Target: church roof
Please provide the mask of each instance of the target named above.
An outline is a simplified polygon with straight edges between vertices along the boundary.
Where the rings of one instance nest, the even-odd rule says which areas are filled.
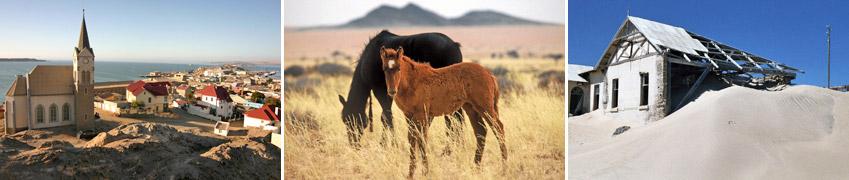
[[[17,77],[13,82],[6,94],[6,96],[21,96],[26,95],[26,79],[22,76],[17,76]]]
[[[86,25],[85,20],[85,18],[83,17],[78,44],[77,48],[81,50],[86,48],[90,48],[89,38],[88,38]]]
[[[29,73],[29,77],[30,95],[49,95],[72,94],[74,93],[73,71],[71,65],[38,65]]]

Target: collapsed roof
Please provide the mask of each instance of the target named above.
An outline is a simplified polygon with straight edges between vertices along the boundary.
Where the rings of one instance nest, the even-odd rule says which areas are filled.
[[[596,66],[596,69],[602,69],[610,65],[615,56],[620,55],[619,48],[626,44],[649,43],[649,52],[665,55],[667,60],[674,63],[710,68],[717,72],[736,74],[759,74],[765,76],[775,76],[783,78],[787,81],[794,79],[797,73],[804,73],[801,70],[716,41],[681,28],[637,17],[629,16],[621,26]],[[631,59],[639,59],[632,56]]]

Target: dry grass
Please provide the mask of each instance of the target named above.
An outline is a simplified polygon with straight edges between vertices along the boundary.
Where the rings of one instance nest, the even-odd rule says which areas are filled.
[[[450,155],[442,155],[443,150],[449,143],[443,118],[436,118],[431,125],[427,148],[430,164],[429,179],[563,179],[565,171],[565,135],[564,100],[562,95],[554,93],[550,90],[537,87],[537,74],[547,70],[564,70],[565,64],[548,60],[483,60],[479,62],[490,68],[501,65],[508,68],[509,72],[506,76],[523,86],[525,90],[521,93],[502,94],[499,106],[505,128],[509,159],[502,163],[494,134],[490,130],[482,164],[478,169],[473,162],[475,143],[471,127],[468,121],[463,125],[465,132],[462,137],[466,142],[458,146],[454,146],[454,153]],[[299,117],[306,117],[315,122],[318,126],[292,127],[286,128],[301,128],[301,131],[286,131],[285,145],[285,178],[302,179],[402,179],[407,176],[409,161],[409,144],[407,140],[407,125],[400,110],[394,107],[397,146],[381,145],[382,124],[376,120],[374,132],[367,132],[363,138],[363,148],[355,149],[348,145],[345,128],[340,117],[341,105],[336,98],[338,94],[347,94],[349,84],[351,80],[351,76],[322,76],[310,73],[307,77],[322,78],[321,82],[311,93],[297,92],[286,92],[285,107],[288,113],[309,112],[311,116],[297,115],[287,115],[285,121],[307,121],[292,119]],[[308,66],[306,62],[299,63],[286,60],[286,65],[302,64]],[[381,112],[376,102],[373,107],[376,115]],[[424,176],[420,164],[416,177]],[[302,131],[312,131],[315,133],[302,133]]]

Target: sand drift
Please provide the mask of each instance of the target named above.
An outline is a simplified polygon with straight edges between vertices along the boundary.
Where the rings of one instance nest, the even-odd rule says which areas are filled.
[[[782,91],[775,92],[763,91],[740,87],[731,87],[720,91],[706,92],[696,100],[662,120],[642,125],[606,117],[600,112],[594,112],[569,119],[569,179],[838,179],[849,177],[849,124],[849,94],[811,86],[794,86]],[[619,135],[611,136],[615,129],[629,124],[631,129]]]

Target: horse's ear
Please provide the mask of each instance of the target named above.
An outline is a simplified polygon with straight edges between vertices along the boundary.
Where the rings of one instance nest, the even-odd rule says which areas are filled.
[[[399,46],[399,48],[397,50],[398,53],[397,53],[400,57],[400,55],[404,55],[404,51],[402,46]]]
[[[379,51],[380,55],[381,58],[385,57],[385,46],[381,46]]]
[[[339,100],[342,105],[345,105],[346,103],[345,98],[340,95],[338,95]]]

